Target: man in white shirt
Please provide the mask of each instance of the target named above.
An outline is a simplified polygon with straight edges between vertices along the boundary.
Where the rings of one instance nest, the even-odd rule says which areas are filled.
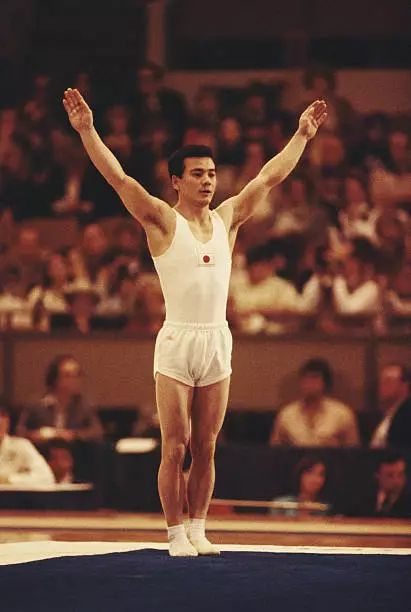
[[[291,282],[277,275],[277,271],[282,267],[284,258],[274,243],[269,242],[262,245],[256,246],[247,253],[248,274],[249,280],[232,288],[232,296],[234,300],[235,308],[240,320],[241,329],[247,333],[257,333],[263,330],[271,331],[276,317],[282,314],[306,314],[315,312],[319,302],[320,294],[320,286],[317,278],[313,277],[307,284],[301,295]],[[284,324],[278,324],[278,332],[283,328]]]
[[[30,441],[24,438],[9,435],[10,423],[10,417],[8,411],[5,407],[0,405],[0,484],[19,485],[46,485],[53,484],[55,481],[52,471],[45,460]]]
[[[344,264],[343,273],[336,276],[332,286],[333,300],[335,312],[341,315],[372,315],[376,313],[380,304],[380,289],[376,280],[375,269],[375,259],[377,254],[372,244],[362,238],[354,240],[353,250],[347,258]]]
[[[321,359],[312,359],[304,364],[300,371],[300,399],[282,408],[276,418],[271,437],[271,444],[276,445],[310,447],[332,447],[355,446],[360,444],[360,440],[356,418],[352,409],[335,399],[327,395],[332,385],[332,374],[328,363]]]

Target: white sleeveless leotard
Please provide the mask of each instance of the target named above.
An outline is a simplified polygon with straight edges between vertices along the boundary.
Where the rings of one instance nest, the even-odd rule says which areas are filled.
[[[164,254],[158,257],[153,257],[154,264],[160,279],[165,301],[166,311],[166,321],[177,323],[222,324],[226,321],[226,312],[231,266],[231,256],[228,239],[228,235],[223,221],[217,211],[210,211],[213,228],[212,238],[205,244],[196,239],[192,232],[186,219],[176,211],[176,226],[174,238],[170,246]]]

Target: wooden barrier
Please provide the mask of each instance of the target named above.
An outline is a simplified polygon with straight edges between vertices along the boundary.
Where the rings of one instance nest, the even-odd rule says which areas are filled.
[[[376,376],[378,366],[393,361],[411,362],[411,343],[406,339],[363,339],[304,335],[270,337],[234,337],[232,383],[230,397],[230,410],[271,411],[296,398],[299,367],[308,359],[320,356],[328,361],[334,373],[334,386],[332,394],[358,411],[375,409],[376,393]],[[111,408],[155,403],[153,373],[154,337],[106,333],[89,336],[73,335],[47,335],[16,333],[5,333],[0,340],[0,391],[12,405],[33,404],[44,392],[44,375],[50,361],[58,354],[73,354],[82,365],[84,373],[84,390],[95,405]]]
[[[287,510],[291,509],[313,511],[320,511],[325,512],[329,509],[329,505],[316,502],[268,501],[254,500],[216,499],[211,499],[211,505],[214,506],[252,508],[257,508]]]

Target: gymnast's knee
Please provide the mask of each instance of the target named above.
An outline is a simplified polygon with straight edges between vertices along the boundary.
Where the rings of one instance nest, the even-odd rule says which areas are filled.
[[[188,436],[183,436],[181,437],[173,437],[167,439],[162,442],[162,463],[170,463],[178,465],[182,465],[185,457],[189,441]]]
[[[191,442],[190,449],[193,461],[204,463],[211,463],[214,458],[216,446],[216,439],[212,438],[208,438],[203,440],[198,441],[192,440]]]

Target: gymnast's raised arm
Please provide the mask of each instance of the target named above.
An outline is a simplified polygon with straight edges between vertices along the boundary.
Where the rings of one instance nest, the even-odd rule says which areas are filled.
[[[326,103],[321,100],[317,100],[306,109],[300,117],[298,129],[283,150],[265,164],[255,179],[249,182],[239,194],[223,202],[216,210],[228,221],[231,228],[237,228],[252,216],[259,203],[265,198],[273,187],[284,180],[294,169],[303,153],[308,141],[315,136],[316,132],[327,116]]]
[[[170,206],[161,200],[151,195],[134,179],[126,174],[118,160],[103,142],[94,127],[93,120],[93,113],[77,89],[69,89],[64,92],[63,104],[72,126],[79,134],[85,149],[96,168],[117,193],[125,206],[134,217],[147,229],[147,226],[154,226],[166,233],[170,231],[174,218]]]

